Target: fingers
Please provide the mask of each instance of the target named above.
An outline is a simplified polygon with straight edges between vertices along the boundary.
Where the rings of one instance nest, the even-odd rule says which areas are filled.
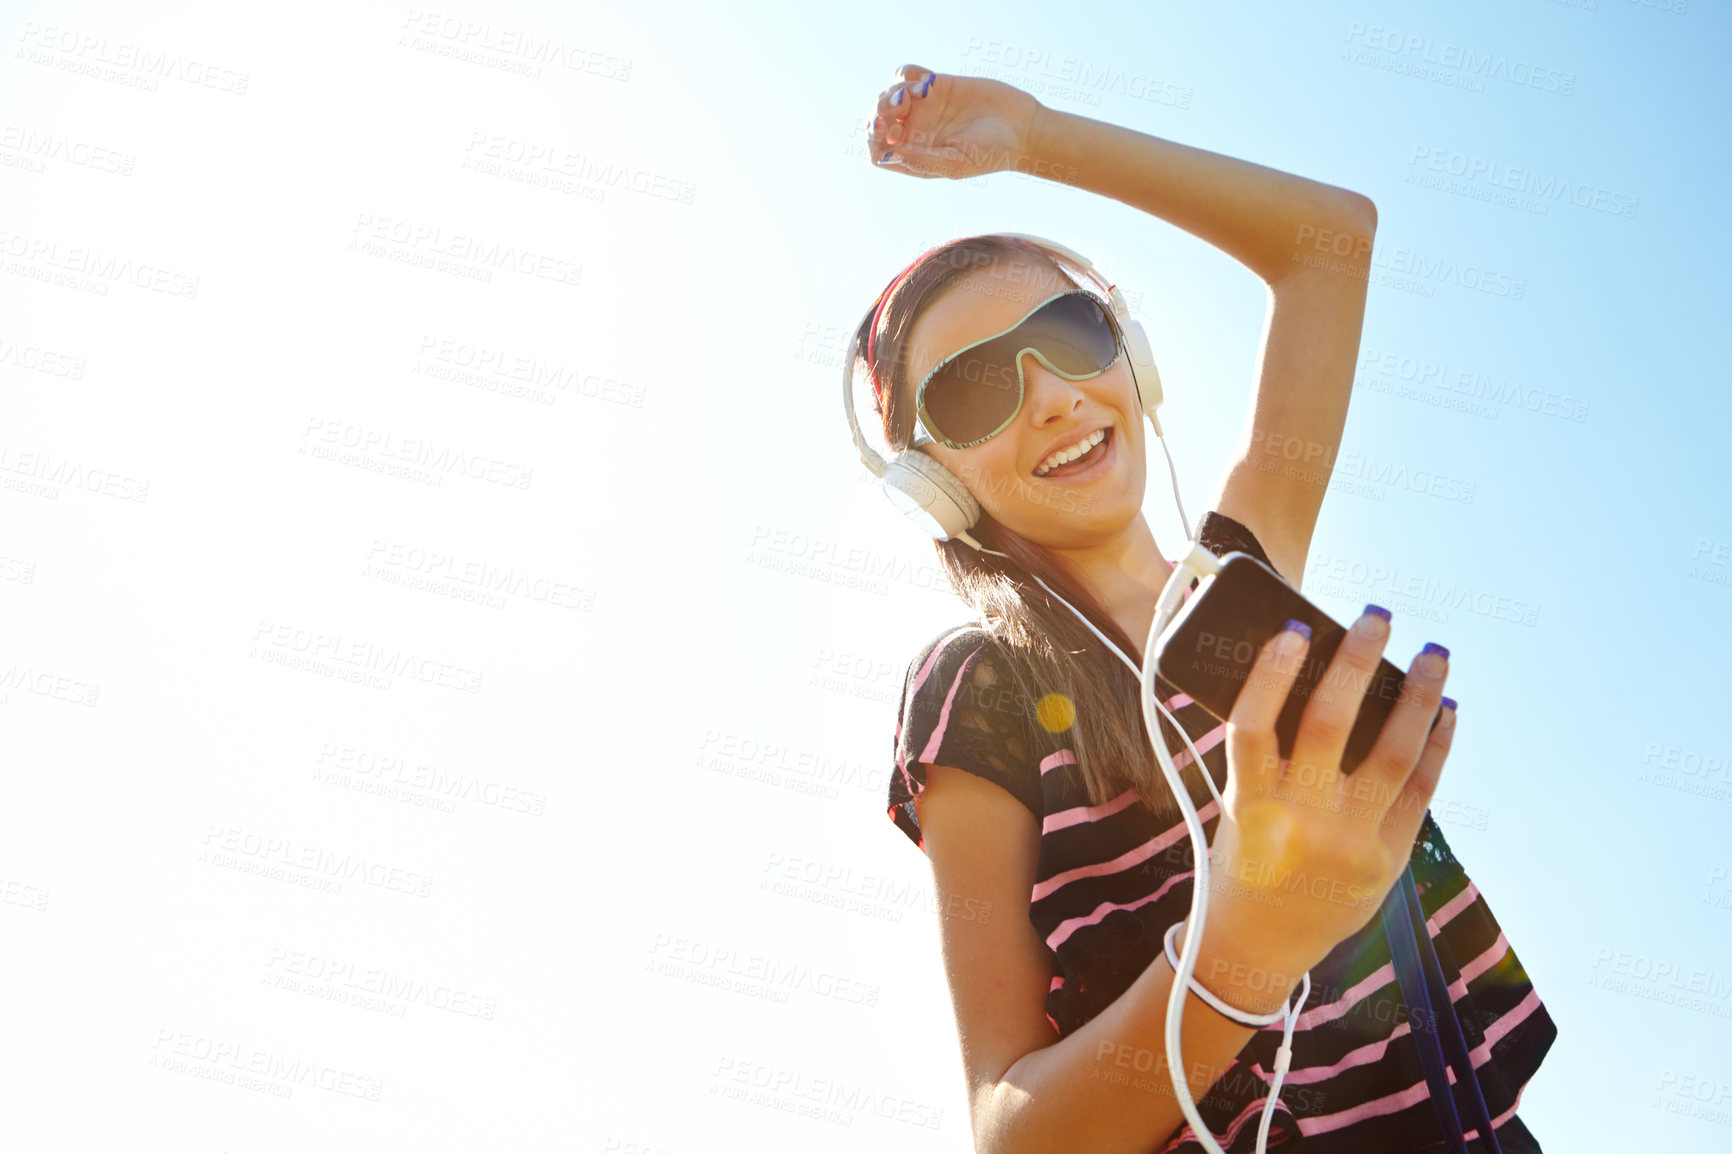
[[[1243,787],[1259,793],[1278,780],[1282,766],[1274,727],[1308,651],[1310,630],[1300,622],[1291,621],[1262,647],[1228,717],[1227,730],[1232,769]]]
[[[1373,747],[1355,776],[1363,776],[1374,796],[1394,801],[1413,775],[1419,772],[1418,762],[1430,755],[1442,734],[1444,752],[1453,730],[1454,708],[1447,709],[1435,728],[1431,724],[1438,715],[1442,692],[1448,673],[1447,650],[1430,644],[1412,660],[1402,683],[1400,694]],[[1441,756],[1437,768],[1441,770]]]
[[[891,144],[901,139],[901,121],[905,120],[917,102],[925,99],[930,93],[934,77],[931,71],[917,65],[905,65],[897,71],[895,81],[880,93],[875,110],[876,116],[885,123]]]
[[[1381,833],[1392,854],[1400,861],[1410,853],[1419,827],[1434,795],[1455,734],[1456,712],[1452,704],[1446,704],[1436,725],[1428,732],[1417,762],[1396,795],[1389,809],[1383,816]],[[1362,770],[1371,767],[1369,758]]]
[[[1303,712],[1290,759],[1295,766],[1338,767],[1354,723],[1389,636],[1388,611],[1369,604],[1342,639],[1329,666],[1313,690]]]
[[[880,93],[874,107],[868,142],[871,160],[881,164],[884,153],[906,139],[906,126],[904,122],[916,103],[929,97],[936,76],[929,69],[913,64],[898,68],[894,82]]]

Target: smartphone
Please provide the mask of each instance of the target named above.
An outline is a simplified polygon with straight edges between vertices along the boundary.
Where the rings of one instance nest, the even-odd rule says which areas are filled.
[[[1306,599],[1271,568],[1244,552],[1225,553],[1219,573],[1203,579],[1155,642],[1155,669],[1160,676],[1225,723],[1262,647],[1280,631],[1288,619],[1300,620],[1313,629],[1309,647],[1275,727],[1280,756],[1290,759],[1303,710],[1321,682],[1347,630]],[[1383,657],[1367,688],[1341,758],[1341,770],[1350,775],[1369,754],[1395,704],[1403,698],[1404,672]]]

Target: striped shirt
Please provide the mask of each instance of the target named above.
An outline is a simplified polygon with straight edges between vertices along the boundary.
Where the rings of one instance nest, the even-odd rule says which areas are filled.
[[[928,642],[910,663],[896,729],[888,811],[891,819],[924,853],[913,798],[923,789],[929,765],[952,766],[994,782],[1016,797],[1041,825],[1040,849],[1028,916],[1049,951],[1051,976],[1045,1015],[1061,1039],[1075,1031],[1119,997],[1159,954],[1165,929],[1189,915],[1192,869],[1191,845],[1182,821],[1164,828],[1132,789],[1092,807],[1065,732],[1050,734],[1035,720],[1034,703],[1016,692],[1001,649],[977,626],[960,626]],[[1295,1028],[1292,1060],[1271,1125],[1269,1145],[1318,1154],[1422,1150],[1442,1141],[1380,918],[1370,913],[1365,928],[1343,941],[1311,971],[1312,988]],[[1410,859],[1432,942],[1449,986],[1500,1146],[1508,1154],[1540,1149],[1515,1114],[1520,1095],[1557,1036],[1554,1025],[1484,897],[1461,867],[1428,811]],[[1253,1152],[1282,1028],[1279,1023],[1259,1030],[1198,1105],[1200,1115],[1228,1154]],[[1217,784],[1226,782],[1225,725],[1162,680],[1161,701],[1188,732]],[[1211,510],[1200,527],[1202,544],[1218,555],[1237,550],[1271,563],[1248,527]],[[1202,1154],[1190,1127],[1183,1123],[1170,1136],[1151,1135],[1150,1152]],[[1165,719],[1160,722],[1176,767],[1183,771],[1191,754]],[[1212,840],[1219,808],[1212,798],[1198,812]],[[1467,1088],[1458,1085],[1458,1112],[1474,1138]]]

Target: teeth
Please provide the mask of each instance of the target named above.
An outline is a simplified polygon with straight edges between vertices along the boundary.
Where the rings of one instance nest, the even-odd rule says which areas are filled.
[[[1036,475],[1043,475],[1052,469],[1080,457],[1102,441],[1105,436],[1105,430],[1098,430],[1073,446],[1054,452],[1035,469]]]

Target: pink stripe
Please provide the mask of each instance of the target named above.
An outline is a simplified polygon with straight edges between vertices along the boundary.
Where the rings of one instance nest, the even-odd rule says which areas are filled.
[[[1392,1041],[1411,1033],[1411,1026],[1404,1021],[1384,1040],[1366,1045],[1349,1052],[1329,1067],[1311,1067],[1290,1070],[1286,1080],[1288,1084],[1309,1084],[1327,1080],[1349,1069],[1381,1060]],[[1497,942],[1462,969],[1460,978],[1449,987],[1452,1005],[1466,996],[1466,983],[1479,974],[1489,969],[1508,952],[1509,947],[1501,931]],[[1267,1080],[1267,1076],[1258,1063],[1251,1068]],[[1475,1060],[1475,1066],[1482,1064],[1481,1060]]]
[[[1221,723],[1201,737],[1193,739],[1193,743],[1196,747],[1198,754],[1206,756],[1208,752],[1223,741],[1225,737],[1225,723]],[[1172,757],[1175,769],[1182,770],[1191,763],[1190,748],[1184,748]]]
[[[1510,947],[1501,929],[1497,939],[1485,952],[1462,968],[1458,980],[1449,987],[1452,1000],[1459,1000],[1467,994],[1467,985],[1481,974],[1491,969],[1509,953]]]
[[[1480,975],[1491,969],[1509,953],[1510,947],[1502,929],[1492,945],[1461,968],[1457,979],[1448,986],[1452,1005],[1468,995],[1467,985]],[[1467,908],[1479,894],[1470,881],[1468,888],[1440,909],[1437,916],[1427,922],[1429,935],[1435,940],[1442,934],[1442,925]]]
[[[1168,878],[1153,894],[1128,903],[1102,902],[1089,914],[1067,919],[1058,924],[1046,940],[1049,947],[1055,951],[1074,934],[1085,927],[1098,924],[1111,913],[1120,910],[1134,910],[1159,900],[1180,883],[1193,878],[1193,871],[1188,870]],[[1180,825],[1117,861],[1136,855],[1146,859],[1149,846],[1156,846],[1155,853],[1186,833],[1184,826]],[[1205,823],[1215,816],[1216,803],[1212,800],[1199,811],[1199,819]],[[1082,871],[1070,871],[1067,874],[1036,887],[1037,892],[1042,887],[1074,879],[1074,875]]]
[[[1310,1084],[1328,1080],[1349,1069],[1375,1062],[1383,1058],[1390,1044],[1411,1032],[1411,1024],[1404,1022],[1392,1030],[1388,1037],[1380,1041],[1363,1046],[1351,1051],[1329,1067],[1291,1068],[1283,1084]],[[1264,1076],[1259,1068],[1259,1076]]]
[[[1492,968],[1509,953],[1510,947],[1501,927],[1498,936],[1492,945],[1461,968],[1457,979],[1448,986],[1452,1004],[1467,996],[1467,984]],[[1437,916],[1427,921],[1428,933],[1434,940],[1442,934],[1442,925],[1468,907],[1480,894],[1470,880],[1467,888],[1439,910]]]
[[[1246,1123],[1262,1113],[1267,1099],[1266,1095],[1247,1104],[1241,1112],[1231,1121],[1225,1134],[1214,1135],[1216,1143],[1223,1149],[1229,1149]],[[1161,1154],[1166,1154],[1188,1141],[1197,1142],[1197,1135],[1188,1122],[1176,1137],[1162,1149]],[[1276,1113],[1292,1117],[1292,1112],[1282,1103],[1277,1105]],[[1275,1130],[1272,1118],[1271,1133]]]
[[[1091,914],[1065,920],[1059,924],[1046,940],[1049,948],[1055,951],[1077,931],[1088,926],[1097,924],[1109,914],[1119,910],[1133,910],[1157,901],[1178,884],[1191,878],[1193,873],[1189,871],[1171,877],[1160,886],[1158,890],[1148,896],[1129,903],[1102,903]]]
[[[1303,1030],[1316,1028],[1342,1017],[1372,992],[1394,980],[1393,963],[1386,963],[1348,990],[1335,1002],[1321,1005],[1301,1013],[1295,1030]]]
[[[1429,1093],[1426,1083],[1422,1081],[1404,1090],[1366,1102],[1347,1110],[1331,1114],[1299,1119],[1298,1124],[1303,1135],[1333,1131],[1365,1119],[1396,1112],[1428,1097]],[[1486,1032],[1486,1041],[1470,1052],[1470,1061],[1476,1070],[1489,1062],[1491,1047],[1533,1013],[1540,1005],[1537,992],[1532,990],[1516,1008],[1498,1019]],[[1514,1106],[1491,1120],[1494,1129],[1516,1112]],[[1447,1071],[1451,1085],[1457,1081],[1452,1067]],[[1288,1078],[1290,1082],[1299,1071],[1290,1071]],[[1465,1136],[1478,1134],[1476,1127]]]
[[[1073,750],[1067,747],[1045,757],[1039,764],[1040,773],[1044,774],[1064,765],[1077,763],[1077,759]],[[1194,741],[1199,753],[1205,755],[1223,740],[1225,735],[1225,724],[1223,723]],[[1190,761],[1189,749],[1183,749],[1174,756],[1175,767],[1182,770]]]
[[[1321,1005],[1301,1013],[1295,1030],[1312,1029],[1343,1016],[1373,991],[1395,980],[1393,963],[1386,963],[1344,993],[1340,1000]],[[1428,923],[1428,933],[1434,938],[1440,934],[1442,928],[1469,906],[1479,893],[1471,879],[1463,892],[1439,909],[1434,917]]]
[[[1187,829],[1181,822],[1161,834],[1111,860],[1078,867],[1064,872],[1036,884],[1031,893],[1031,901],[1039,901],[1070,882],[1086,878],[1105,876],[1121,872],[1143,862],[1187,835]],[[1212,799],[1198,811],[1199,821],[1206,823],[1218,810],[1217,803]]]
[[[1469,879],[1463,891],[1446,903],[1427,921],[1428,931],[1431,937],[1436,938],[1441,931],[1441,927],[1474,902],[1480,895],[1476,885]]]
[[[972,626],[961,626],[945,635],[934,647],[918,673],[910,690],[910,695],[919,690],[945,650],[946,645],[950,639],[975,627]]]
[[[1135,789],[1130,789],[1100,806],[1077,806],[1048,815],[1043,820],[1043,834],[1078,825],[1097,821],[1123,810],[1138,801],[1139,795]]]
[[[1491,1047],[1505,1036],[1540,1007],[1541,1003],[1536,990],[1530,989],[1529,993],[1518,1006],[1500,1017],[1485,1030],[1485,1041],[1469,1053],[1476,1070],[1491,1058]]]
[[[1525,1090],[1525,1086],[1517,1090],[1516,1101],[1509,1109],[1490,1119],[1491,1127],[1495,1131],[1516,1114],[1519,1105],[1521,1094]],[[1478,1051],[1470,1051],[1470,1057],[1476,1070],[1485,1064],[1489,1054],[1489,1044],[1486,1057],[1473,1057]],[[1464,1132],[1463,1139],[1473,1139],[1481,1136],[1476,1126]],[[1523,1011],[1522,1006],[1518,1006],[1508,1017],[1514,1016],[1519,1011],[1524,1019],[1532,1010]],[[1530,993],[1530,998],[1538,1005],[1537,993]],[[1525,999],[1522,1005],[1526,1005]]]
[[[901,726],[899,721],[896,748],[897,752],[896,767],[902,778],[905,790],[911,798],[920,792],[907,769],[905,756],[901,751],[900,731]]]
[[[977,649],[962,663],[952,684],[948,691],[935,728],[918,761],[930,764],[938,754],[955,696],[967,671],[984,647]]]
[[[897,755],[896,766],[902,778],[905,792],[911,797],[915,796],[921,792],[921,786],[914,781],[907,768],[905,755],[901,750],[901,724],[899,720],[896,743]]]
[[[1077,760],[1073,750],[1066,748],[1044,757],[1039,764],[1039,770],[1042,775],[1063,765],[1070,764],[1076,764]]]
[[[1331,1131],[1370,1118],[1397,1112],[1417,1102],[1428,1098],[1430,1092],[1424,1080],[1402,1091],[1366,1102],[1351,1109],[1334,1114],[1299,1118],[1298,1124],[1303,1136]],[[1450,1083],[1454,1082],[1453,1071],[1450,1071]]]
[[[899,760],[897,767],[902,776],[905,790],[911,798],[920,792],[908,771],[905,762]]]
[[[1139,796],[1133,788],[1098,806],[1077,806],[1046,816],[1043,821],[1043,833],[1097,821],[1121,811],[1134,803]],[[1206,757],[1207,753],[1225,739],[1225,726],[1224,722],[1195,741],[1198,753]],[[1076,763],[1075,754],[1069,749],[1063,749],[1042,760],[1039,771],[1043,774],[1062,765]],[[1189,749],[1183,749],[1173,757],[1175,769],[1181,771],[1192,762]],[[1182,829],[1182,824],[1172,828]]]
[[[1198,738],[1191,738],[1199,753],[1207,757],[1209,751],[1226,740],[1226,723],[1222,723]],[[1077,762],[1076,750],[1062,749],[1041,759],[1041,773],[1046,773],[1061,766],[1074,766]],[[1182,769],[1190,763],[1190,750],[1182,749],[1173,756],[1173,769]],[[1119,799],[1115,798],[1110,804],[1119,804]]]
[[[973,626],[961,626],[944,635],[934,647],[921,667],[908,693],[909,698],[921,688],[938,661],[949,640],[973,628]],[[911,797],[919,793],[920,789],[907,770],[904,757],[899,756],[896,763],[903,780],[905,790]],[[895,748],[901,750],[901,738],[906,707],[906,700],[903,709],[899,711],[895,737]]]
[[[1492,1118],[1491,1122],[1494,1132],[1516,1114],[1522,1092],[1525,1087],[1518,1089],[1515,1103],[1505,1112]],[[1477,1128],[1470,1133],[1477,1134]]]

